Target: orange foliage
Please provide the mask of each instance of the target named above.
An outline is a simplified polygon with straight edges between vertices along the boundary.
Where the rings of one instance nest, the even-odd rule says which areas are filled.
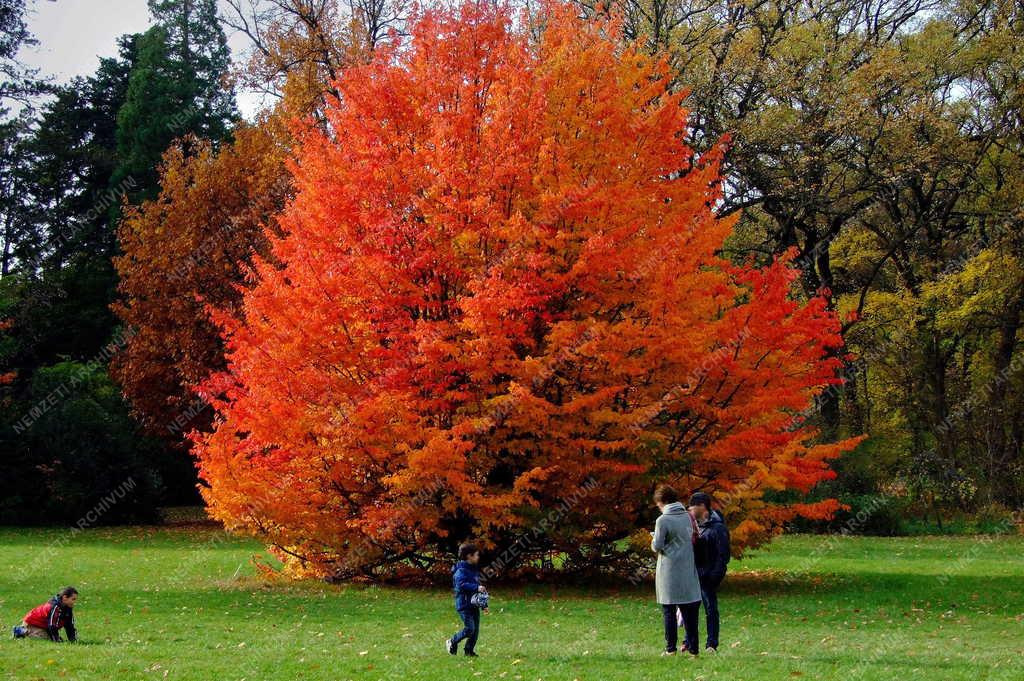
[[[240,313],[218,310],[227,345],[228,368],[201,387],[218,411],[214,432],[194,437],[212,515],[263,538],[303,573],[340,575],[431,568],[460,541],[473,535],[494,552],[518,545],[512,564],[551,550],[564,553],[568,569],[592,568],[617,558],[616,543],[645,520],[653,483],[673,479],[684,490],[716,490],[737,530],[738,545],[763,539],[789,516],[828,514],[829,505],[778,507],[762,499],[768,490],[805,490],[831,475],[827,461],[855,443],[813,446],[814,432],[792,420],[833,379],[837,366],[825,350],[840,344],[839,325],[821,299],[799,302],[791,293],[796,273],[784,260],[762,269],[732,265],[718,254],[734,223],[711,212],[720,194],[719,151],[698,159],[684,143],[687,116],[664,61],[619,45],[616,25],[580,22],[570,9],[549,8],[539,40],[486,2],[426,13],[415,21],[407,49],[381,49],[370,64],[350,68],[336,84],[341,96],[327,111],[330,132],[306,131],[293,169],[297,195],[280,217],[283,236],[270,238],[274,264],[256,259],[256,284],[243,295]]]
[[[223,350],[218,331],[208,320],[202,300],[229,309],[239,301],[244,264],[256,250],[267,249],[262,229],[282,207],[290,184],[284,164],[285,150],[265,124],[261,127],[237,128],[233,141],[216,151],[207,143],[186,139],[165,153],[160,197],[139,207],[130,207],[118,230],[123,256],[114,259],[120,278],[121,300],[113,306],[120,319],[136,332],[112,362],[112,370],[148,427],[157,434],[180,438],[190,429],[209,423],[211,412],[197,403],[192,388],[214,370],[224,369]]]

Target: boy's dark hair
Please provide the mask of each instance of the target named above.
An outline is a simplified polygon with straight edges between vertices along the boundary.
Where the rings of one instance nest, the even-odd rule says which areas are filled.
[[[69,597],[75,595],[79,593],[75,587],[71,586],[66,586],[58,592],[58,596],[63,597]]]
[[[664,484],[657,487],[654,493],[654,499],[657,503],[666,504],[677,502],[679,499],[678,494],[674,488]]]
[[[479,549],[475,543],[471,542],[467,542],[459,545],[458,554],[459,560],[466,560],[470,556],[479,551]]]
[[[712,501],[711,496],[703,492],[697,492],[692,495],[689,500],[689,506],[703,505],[710,511],[712,508]]]

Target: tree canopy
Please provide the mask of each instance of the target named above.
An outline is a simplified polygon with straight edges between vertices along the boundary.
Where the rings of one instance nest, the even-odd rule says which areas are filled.
[[[565,552],[573,570],[622,560],[615,542],[630,535],[647,506],[651,481],[668,477],[689,488],[710,484],[732,497],[737,545],[759,542],[794,515],[823,516],[836,504],[772,504],[763,497],[767,490],[806,489],[831,475],[826,462],[855,443],[814,445],[815,430],[790,418],[833,380],[840,325],[821,297],[802,302],[790,295],[796,274],[785,257],[764,268],[736,266],[717,255],[735,220],[717,218],[711,208],[721,196],[718,148],[698,157],[685,145],[686,119],[667,62],[618,45],[616,24],[583,22],[565,7],[550,7],[538,40],[499,9],[468,4],[451,11],[427,11],[413,23],[408,49],[382,48],[370,63],[345,70],[326,114],[331,133],[313,129],[303,137],[294,166],[296,194],[279,219],[283,236],[270,238],[270,258],[256,260],[253,287],[243,294],[240,311],[217,311],[227,345],[227,371],[212,376],[201,389],[218,411],[214,432],[196,437],[205,495],[214,517],[267,539],[298,568],[333,574],[430,568],[471,535],[496,552],[509,547],[545,512],[582,488],[592,489],[531,552]]]

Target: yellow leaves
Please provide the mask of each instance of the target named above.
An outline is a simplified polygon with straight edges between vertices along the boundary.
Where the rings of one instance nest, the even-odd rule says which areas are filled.
[[[885,252],[878,242],[878,236],[866,229],[860,229],[852,225],[849,229],[842,230],[829,246],[829,252],[833,266],[842,268],[862,276],[868,276],[875,265]]]
[[[1006,305],[1009,297],[1024,279],[1024,265],[1010,253],[990,248],[984,248],[975,255],[968,255],[962,264],[962,268],[953,270],[923,286],[923,297],[938,308],[936,319],[937,327],[944,331],[956,331],[976,321],[979,316],[986,316]]]

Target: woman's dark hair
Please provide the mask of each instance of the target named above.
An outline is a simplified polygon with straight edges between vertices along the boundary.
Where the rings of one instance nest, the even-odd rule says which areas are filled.
[[[69,597],[75,595],[79,593],[77,589],[72,586],[66,586],[58,592],[58,596],[63,597]]]
[[[711,498],[707,493],[701,492],[697,492],[690,497],[689,504],[691,506],[702,505],[710,511],[712,508],[712,502]]]
[[[476,544],[471,542],[460,544],[458,551],[459,560],[466,560],[470,556],[479,551],[479,550]]]
[[[656,503],[667,504],[673,503],[679,500],[678,494],[674,488],[664,484],[657,487],[654,493],[654,499]]]

